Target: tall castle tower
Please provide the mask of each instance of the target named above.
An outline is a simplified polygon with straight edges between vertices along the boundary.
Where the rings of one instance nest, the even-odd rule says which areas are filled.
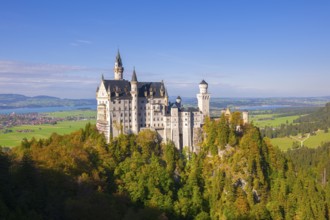
[[[208,85],[203,79],[199,85],[200,92],[201,93],[197,94],[198,103],[198,107],[200,111],[202,111],[204,116],[205,116],[209,115],[209,111],[210,95],[208,92]]]
[[[123,80],[123,72],[124,70],[121,58],[119,51],[120,50],[118,50],[115,62],[114,73],[114,79],[117,80]]]
[[[244,124],[248,123],[249,119],[249,115],[248,111],[243,111],[242,114],[243,122]]]
[[[131,80],[131,87],[132,105],[132,129],[133,133],[137,134],[139,131],[139,126],[138,128],[139,123],[138,118],[138,88],[137,84],[138,84],[136,73],[134,68]]]

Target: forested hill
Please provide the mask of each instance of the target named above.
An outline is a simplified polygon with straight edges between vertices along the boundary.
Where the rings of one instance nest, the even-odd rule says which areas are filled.
[[[320,108],[316,111],[308,115],[300,117],[293,122],[300,123],[308,123],[306,122],[320,124],[320,127],[325,124],[329,127],[330,127],[330,103],[327,103],[325,106]]]
[[[103,136],[99,134],[95,126],[87,124],[85,128],[68,135],[53,134],[48,139],[38,140],[24,140],[20,146],[7,153],[0,153],[0,219],[304,219],[327,219],[329,215],[330,187],[327,181],[330,173],[322,170],[329,170],[329,160],[330,144],[324,145],[319,154],[309,153],[309,149],[301,149],[285,154],[262,139],[258,128],[248,125],[242,126],[242,130],[236,131],[236,125],[241,122],[235,114],[231,121],[224,117],[217,121],[208,119],[205,125],[205,134],[200,153],[196,155],[185,150],[181,152],[177,151],[173,144],[161,144],[156,133],[146,129],[137,135],[121,135],[107,145]],[[303,155],[311,155],[308,160],[304,160]]]
[[[103,136],[99,134],[94,126],[87,124],[86,128],[64,136],[54,134],[43,140],[24,140],[20,146],[7,153],[0,153],[0,219],[325,219],[329,218],[330,187],[327,182],[329,171],[322,177],[319,170],[328,169],[330,146],[324,144],[322,154],[324,163],[316,163],[318,155],[314,153],[310,160],[299,159],[299,163],[293,163],[294,151],[285,154],[262,139],[259,129],[250,125],[242,126],[242,131],[235,130],[237,123],[241,123],[238,116],[230,121],[224,117],[217,121],[208,119],[205,125],[205,133],[200,154],[194,154],[185,150],[181,152],[177,151],[173,144],[161,144],[157,134],[149,130],[142,131],[137,135],[121,135],[107,145]]]
[[[304,134],[309,133],[313,135],[319,130],[323,130],[324,132],[328,132],[330,125],[330,103],[327,103],[324,107],[320,107],[319,109],[308,114],[309,115],[302,116],[297,119],[292,122],[294,123],[286,124],[281,124],[281,126],[275,128],[270,126],[266,126],[262,131],[263,136],[268,136],[266,137],[272,138],[290,136],[295,136],[299,134]]]
[[[96,101],[93,99],[63,99],[55,97],[47,96],[40,96],[30,97],[22,95],[14,94],[0,94],[0,109],[16,108],[29,107],[44,107],[73,106],[92,105],[96,105]]]

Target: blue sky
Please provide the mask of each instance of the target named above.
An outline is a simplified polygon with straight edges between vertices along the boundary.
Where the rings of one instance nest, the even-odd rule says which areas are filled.
[[[58,0],[54,1],[36,0],[23,1],[13,0],[2,0],[0,10],[0,93],[16,93],[28,95],[50,95],[65,98],[95,98],[95,88],[99,85],[102,73],[108,79],[113,79],[113,68],[115,56],[119,47],[125,69],[124,78],[130,79],[134,65],[139,81],[165,81],[170,96],[180,95],[193,97],[198,91],[198,83],[204,78],[209,84],[209,90],[213,97],[267,97],[290,96],[325,96],[330,94],[330,0],[232,0],[202,1],[188,0],[90,1]]]

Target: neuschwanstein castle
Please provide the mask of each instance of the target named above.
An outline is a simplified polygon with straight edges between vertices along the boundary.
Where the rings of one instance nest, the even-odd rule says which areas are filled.
[[[198,108],[183,108],[180,96],[178,96],[175,103],[169,102],[168,92],[163,81],[159,82],[145,82],[139,81],[134,68],[130,81],[123,78],[124,69],[119,51],[116,57],[114,72],[114,80],[106,80],[102,75],[102,80],[96,92],[97,106],[97,129],[104,134],[109,143],[111,137],[115,137],[122,133],[133,133],[137,134],[141,129],[151,129],[156,131],[161,137],[163,141],[173,141],[176,147],[180,149],[185,146],[189,147],[191,151],[196,151],[201,140],[202,134],[201,130],[205,116],[209,115],[210,94],[208,92],[208,85],[203,79],[199,85],[199,93],[197,94],[198,104]]]

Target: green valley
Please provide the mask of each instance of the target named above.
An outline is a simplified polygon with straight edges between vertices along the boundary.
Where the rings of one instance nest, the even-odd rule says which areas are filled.
[[[330,115],[330,105],[328,102],[324,107],[318,108],[285,109],[280,109],[273,111],[256,111],[251,113],[250,121],[261,129],[263,136],[270,138],[271,143],[285,151],[292,147],[297,148],[303,146],[311,148],[315,148],[320,146],[324,143],[330,141],[330,134],[328,130],[330,123],[329,119]]]
[[[59,112],[41,113],[42,117],[48,117],[54,119],[59,119],[55,124],[24,124],[7,128],[0,130],[0,146],[9,147],[18,146],[24,138],[26,139],[37,138],[35,139],[45,138],[49,137],[52,133],[64,134],[68,134],[81,128],[84,128],[87,123],[95,123],[95,118],[96,112],[92,110],[76,110],[74,111],[63,111]]]
[[[0,218],[7,219],[158,219],[300,219],[327,219],[329,211],[330,189],[328,184],[330,164],[330,147],[329,142],[316,149],[300,148],[283,152],[262,137],[258,128],[248,124],[244,125],[240,131],[236,131],[236,123],[223,116],[218,120],[207,119],[201,149],[197,155],[186,150],[178,151],[173,143],[161,144],[157,133],[150,130],[143,130],[137,135],[121,135],[106,144],[103,135],[99,134],[95,126],[87,124],[84,129],[80,129],[70,134],[62,135],[54,133],[49,138],[25,140],[18,146],[7,152],[0,152]]]

